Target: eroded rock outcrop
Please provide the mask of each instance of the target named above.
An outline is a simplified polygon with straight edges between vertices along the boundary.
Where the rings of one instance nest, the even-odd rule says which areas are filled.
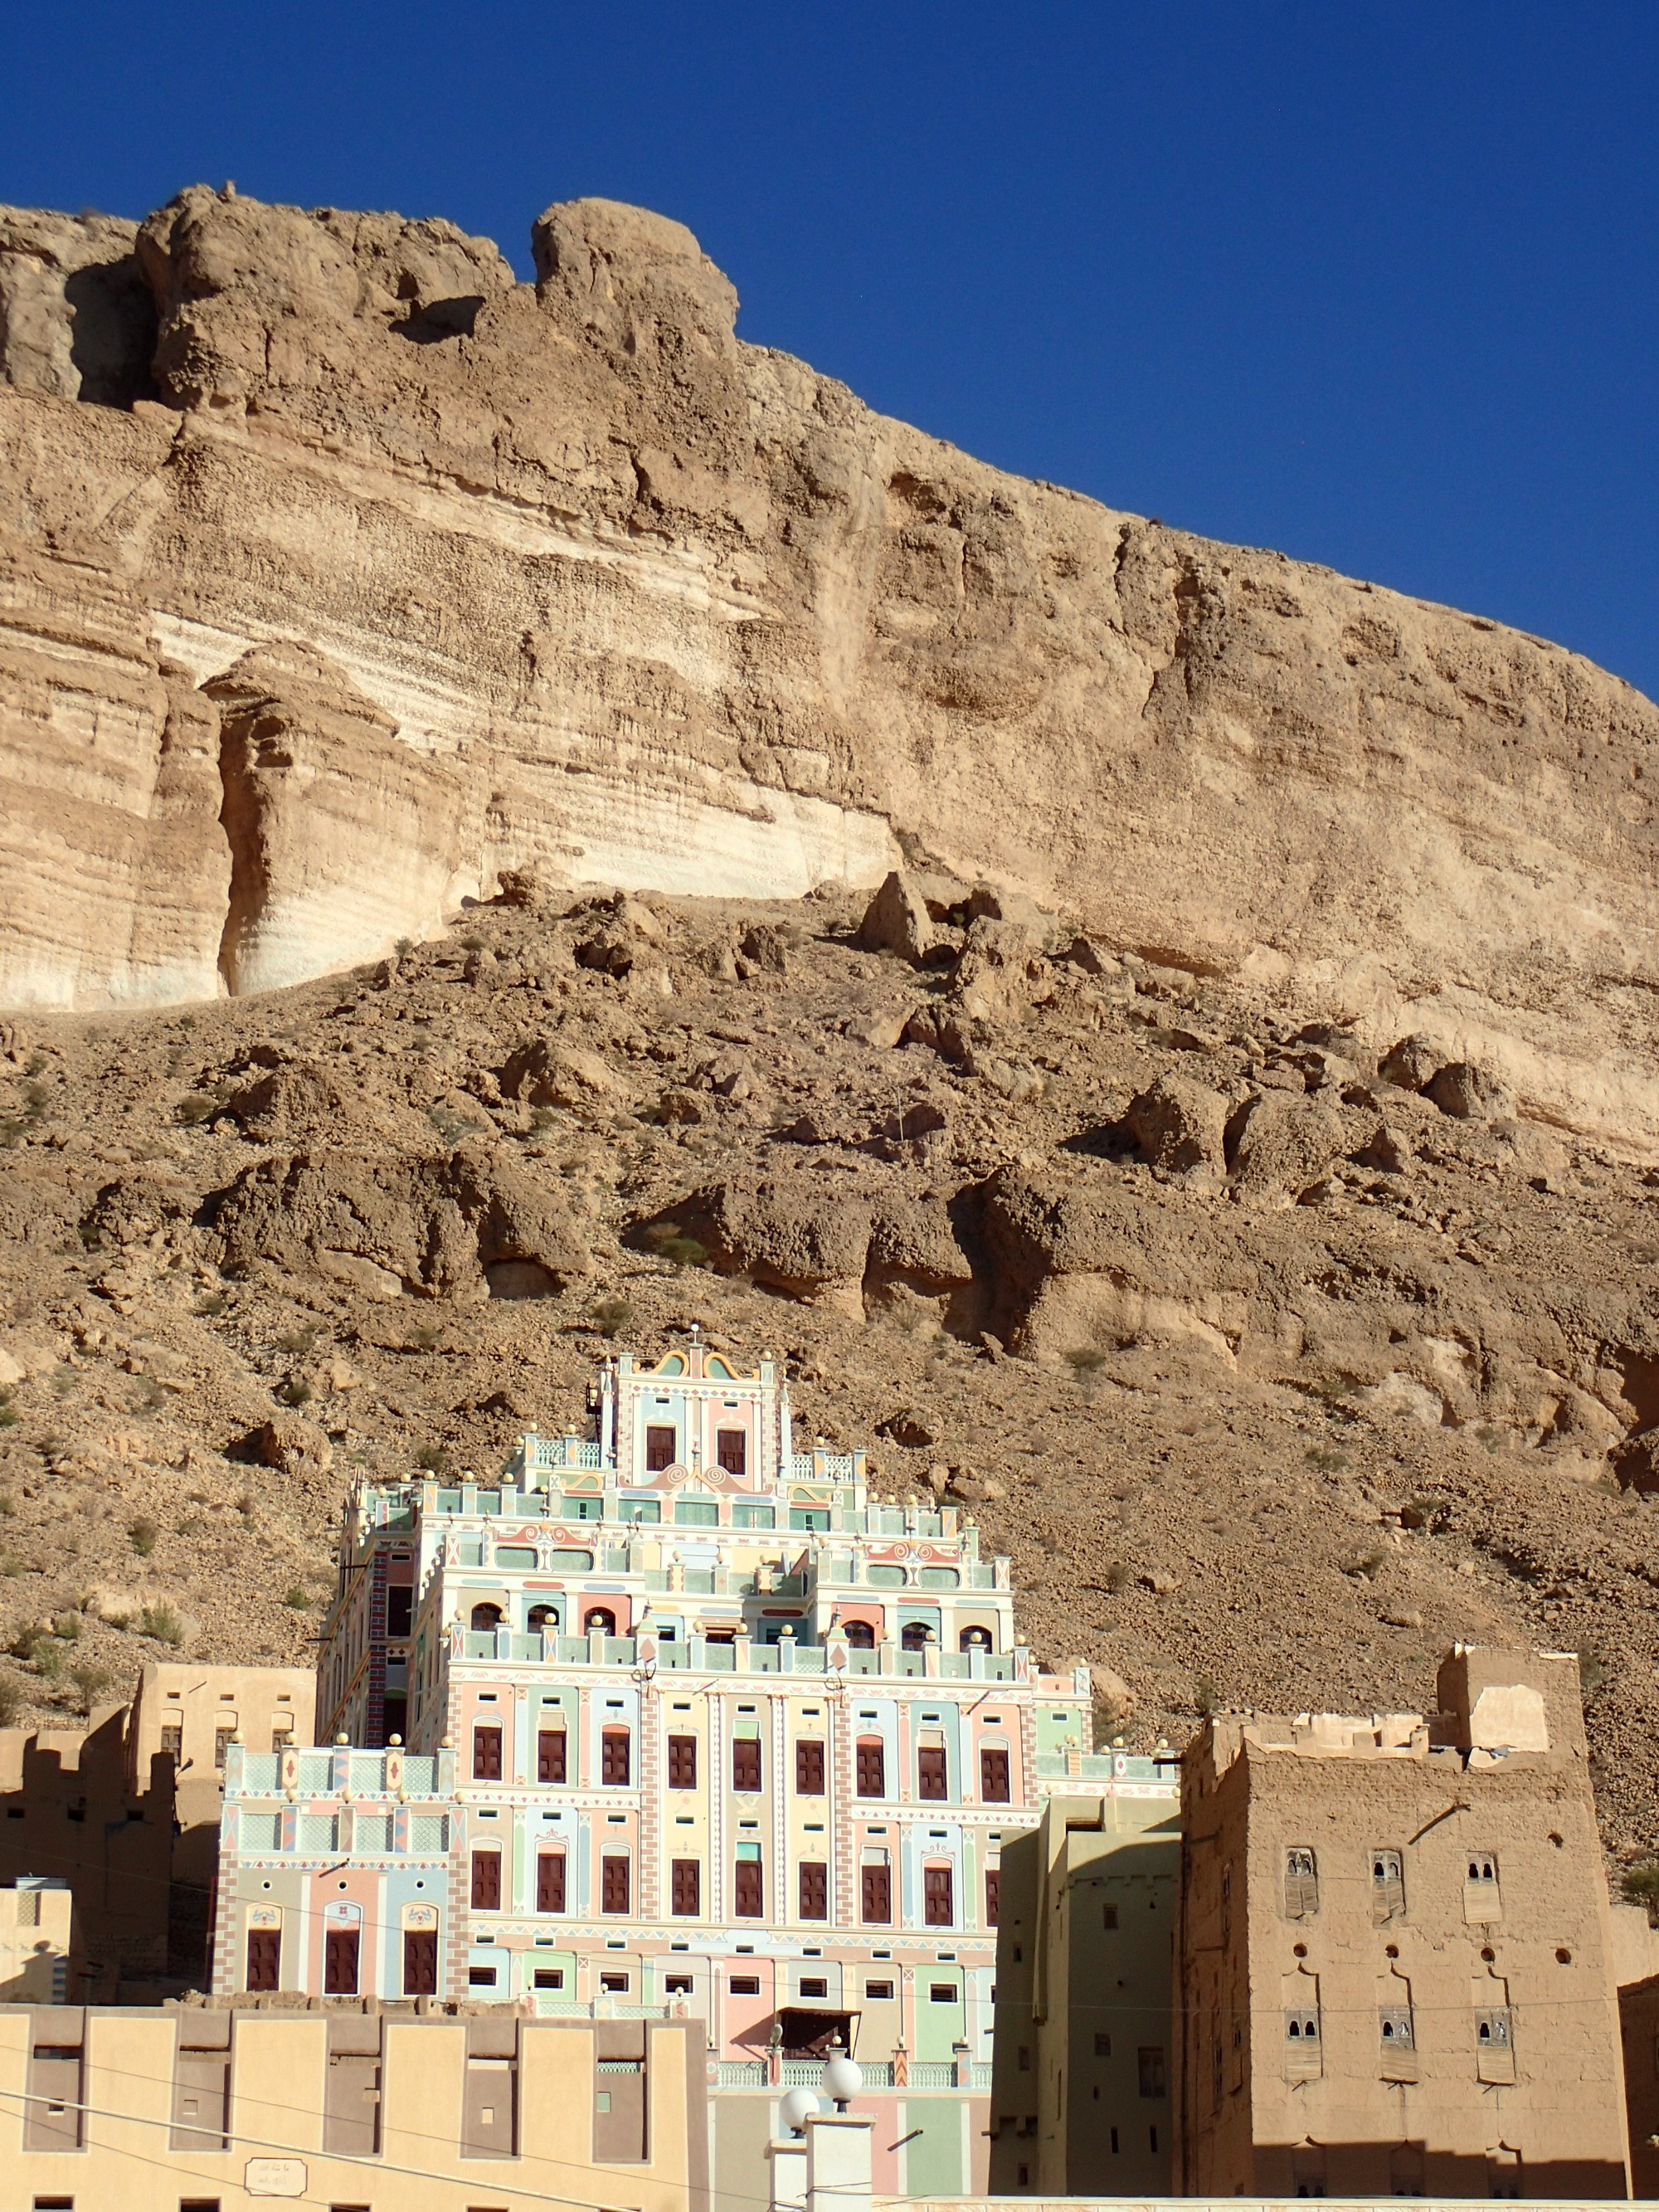
[[[534,225],[535,283],[518,283],[495,246],[439,222],[269,206],[196,186],[139,225],[0,211],[0,1003],[94,1006],[241,991],[380,953],[499,885],[588,881],[696,894],[798,897],[822,880],[871,890],[899,867],[999,886],[1005,925],[1023,893],[1104,946],[1269,986],[1307,1019],[1342,1022],[1370,1053],[1418,1036],[1432,1068],[1479,1067],[1488,1100],[1647,1152],[1656,1149],[1654,706],[1573,653],[1267,553],[1213,544],[991,470],[861,404],[800,362],[735,338],[733,289],[679,224],[604,201],[551,207]],[[1005,1019],[1034,979],[1001,938],[980,947],[960,983],[967,1018]]]
[[[535,1180],[515,1163],[465,1146],[447,1158],[413,1164],[320,1150],[273,1157],[245,1171],[217,1200],[213,1217],[228,1267],[246,1269],[264,1261],[297,1271],[317,1270],[372,1295],[395,1297],[405,1291],[469,1303],[490,1296],[523,1297],[561,1289],[587,1271],[587,1251],[562,1194]]]

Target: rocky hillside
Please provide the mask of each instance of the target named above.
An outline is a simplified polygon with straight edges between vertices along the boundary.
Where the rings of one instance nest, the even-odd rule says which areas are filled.
[[[604,201],[551,207],[532,227],[536,282],[520,283],[495,247],[439,221],[270,206],[195,187],[142,223],[0,210],[0,1005],[76,1008],[190,1003],[293,984],[438,934],[465,896],[489,899],[507,876],[746,898],[799,897],[817,884],[872,887],[901,857],[1062,907],[1104,940],[1237,989],[1269,989],[1289,1020],[1349,1024],[1367,1052],[1421,1031],[1444,1060],[1492,1066],[1527,1115],[1644,1158],[1656,1155],[1654,708],[1625,685],[1552,645],[1266,553],[1210,544],[995,471],[864,406],[799,362],[734,338],[735,292],[679,225]]]
[[[1355,1024],[1312,1023],[1258,981],[1193,975],[1016,898],[934,874],[785,902],[545,894],[521,883],[443,938],[338,978],[177,1012],[31,1015],[6,1031],[0,1067],[0,1701],[43,1716],[92,1703],[169,1646],[247,1660],[304,1652],[331,1581],[330,1541],[346,1475],[472,1468],[489,1480],[520,1429],[578,1422],[592,1363],[622,1340],[649,1356],[693,1319],[741,1354],[774,1346],[789,1360],[804,1432],[872,1443],[878,1488],[957,1498],[1015,1561],[1023,1630],[1045,1656],[1099,1668],[1107,1733],[1179,1741],[1210,1705],[1407,1706],[1449,1638],[1532,1638],[1585,1654],[1597,1784],[1610,1849],[1631,1856],[1650,1842],[1659,1565],[1659,1226],[1644,1171],[1519,1117],[1498,1074],[1408,1034],[1379,1060]]]

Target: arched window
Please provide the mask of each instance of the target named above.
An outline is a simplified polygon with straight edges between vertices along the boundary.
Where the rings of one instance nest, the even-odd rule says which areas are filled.
[[[875,1631],[869,1622],[855,1620],[845,1624],[843,1632],[848,1646],[855,1650],[873,1650],[876,1641]]]
[[[492,1632],[500,1627],[502,1617],[501,1607],[491,1602],[481,1602],[471,1608],[470,1621],[471,1630],[476,1632]]]
[[[994,1647],[990,1632],[986,1627],[975,1626],[964,1628],[959,1635],[959,1650],[965,1653],[976,1650],[988,1651]]]
[[[926,1648],[929,1632],[926,1624],[912,1620],[902,1626],[901,1639],[902,1649],[910,1651],[921,1651]]]
[[[538,1604],[530,1608],[527,1617],[527,1630],[532,1634],[541,1633],[556,1635],[559,1632],[560,1619],[557,1608],[554,1605]]]
[[[589,1609],[586,1616],[584,1626],[586,1634],[600,1632],[608,1637],[614,1637],[617,1632],[616,1615],[611,1608],[601,1607],[595,1607]]]

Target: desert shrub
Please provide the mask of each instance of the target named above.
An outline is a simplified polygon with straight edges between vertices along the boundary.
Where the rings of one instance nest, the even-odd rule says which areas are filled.
[[[15,1724],[22,1711],[24,1701],[21,1686],[13,1676],[0,1674],[0,1727],[9,1727]]]
[[[19,1412],[13,1401],[13,1394],[10,1388],[0,1389],[0,1430],[17,1425],[21,1418]]]
[[[301,1357],[307,1356],[314,1349],[319,1333],[318,1324],[312,1322],[300,1325],[278,1335],[276,1340],[280,1349],[291,1355]]]
[[[1315,1445],[1308,1448],[1305,1457],[1312,1466],[1325,1472],[1338,1472],[1346,1468],[1348,1462],[1346,1455],[1339,1450],[1324,1445]]]
[[[1659,1924],[1659,1861],[1650,1860],[1625,1869],[1620,1879],[1621,1893],[1627,1903],[1643,1907],[1647,1912],[1650,1923]]]
[[[313,1395],[311,1384],[304,1377],[291,1377],[279,1387],[276,1394],[281,1403],[295,1409],[309,1402]]]
[[[160,1533],[159,1526],[152,1518],[143,1515],[129,1524],[128,1535],[132,1550],[139,1558],[147,1558],[153,1554]]]
[[[57,1638],[67,1644],[78,1640],[83,1632],[83,1623],[79,1614],[71,1611],[59,1615],[55,1621],[53,1632]]]
[[[222,1315],[227,1310],[228,1302],[222,1292],[210,1291],[204,1294],[196,1301],[193,1310],[197,1316],[210,1318]]]
[[[284,1602],[287,1607],[296,1611],[308,1610],[312,1601],[309,1593],[301,1587],[296,1585],[290,1588],[286,1594]]]
[[[672,1224],[656,1224],[646,1231],[642,1240],[648,1249],[659,1257],[682,1267],[695,1267],[703,1265],[708,1258],[707,1249],[699,1240],[685,1233]]]
[[[453,1460],[447,1448],[441,1444],[428,1443],[419,1448],[415,1455],[415,1462],[417,1466],[435,1476],[441,1478],[451,1472]]]
[[[89,1714],[98,1699],[109,1690],[115,1678],[110,1669],[91,1660],[81,1659],[74,1662],[67,1670],[69,1677],[76,1690],[78,1708],[83,1714]]]
[[[177,1647],[183,1642],[183,1625],[175,1609],[165,1601],[158,1601],[145,1606],[139,1618],[140,1631],[145,1636],[170,1646]]]
[[[1068,1349],[1063,1356],[1079,1381],[1086,1381],[1105,1364],[1106,1354],[1095,1346],[1079,1346]]]
[[[629,1302],[621,1297],[612,1297],[599,1301],[592,1309],[591,1317],[594,1327],[599,1333],[608,1339],[613,1339],[631,1324],[635,1317],[635,1310]]]
[[[1104,1568],[1102,1577],[1102,1585],[1109,1594],[1120,1594],[1129,1586],[1133,1579],[1131,1569],[1125,1562],[1113,1561]]]

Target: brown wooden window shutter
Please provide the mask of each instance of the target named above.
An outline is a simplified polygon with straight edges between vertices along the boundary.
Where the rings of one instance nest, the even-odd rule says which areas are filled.
[[[799,1740],[796,1746],[796,1790],[799,1794],[818,1796],[824,1795],[825,1784],[824,1745],[821,1740]]]
[[[501,1854],[494,1850],[474,1852],[471,1863],[471,1903],[474,1908],[490,1911],[499,1910],[501,1902]]]
[[[473,1778],[483,1780],[500,1780],[502,1774],[502,1729],[497,1726],[479,1726],[473,1729]]]
[[[671,1888],[672,1914],[680,1917],[695,1917],[701,1911],[701,1866],[697,1860],[677,1859],[672,1862]]]
[[[325,1994],[356,1996],[358,1992],[359,1954],[359,1931],[354,1928],[327,1929],[325,1942]]]
[[[539,1854],[538,1859],[537,1909],[542,1912],[562,1913],[566,1911],[566,1859],[564,1852]]]
[[[538,1781],[544,1784],[563,1784],[567,1779],[565,1730],[560,1729],[539,1730],[538,1734]]]
[[[759,1860],[744,1858],[736,1862],[734,1887],[734,1912],[737,1917],[759,1918],[763,1915],[763,1899],[762,1867]]]
[[[918,1751],[919,1796],[923,1800],[945,1800],[948,1796],[945,1753],[942,1747],[924,1747]]]
[[[952,1871],[947,1868],[928,1868],[924,1869],[924,1923],[929,1926],[948,1926],[953,1924]]]
[[[280,1930],[254,1929],[247,1935],[246,1987],[249,1992],[270,1992],[276,1990],[279,1985]]]
[[[410,1929],[404,1932],[403,1991],[405,1996],[431,1996],[438,1994],[438,1937],[435,1929]]]
[[[859,1740],[856,1748],[856,1792],[859,1796],[879,1798],[885,1796],[884,1747],[880,1738],[866,1738]]]
[[[861,1914],[865,1923],[884,1924],[890,1923],[890,1869],[886,1864],[866,1864],[861,1869]]]
[[[630,1735],[627,1729],[605,1729],[602,1733],[601,1747],[601,1783],[605,1785],[627,1786],[630,1778]]]
[[[761,1744],[758,1737],[736,1737],[732,1742],[732,1787],[735,1791],[751,1793],[759,1792],[762,1787]]]
[[[1000,1747],[988,1747],[981,1748],[980,1762],[981,1801],[988,1803],[1010,1802],[1010,1764],[1008,1750]]]
[[[985,1924],[988,1929],[999,1926],[1000,1899],[1000,1869],[988,1869],[984,1875]]]
[[[668,1787],[675,1789],[693,1789],[696,1786],[697,1740],[694,1735],[672,1735],[668,1740]]]
[[[626,1856],[606,1855],[601,1861],[601,1891],[602,1910],[608,1913],[625,1913],[629,1910],[630,1862]]]
[[[828,1918],[828,1865],[821,1862],[802,1862],[799,1866],[799,1917],[804,1920],[823,1920]]]

